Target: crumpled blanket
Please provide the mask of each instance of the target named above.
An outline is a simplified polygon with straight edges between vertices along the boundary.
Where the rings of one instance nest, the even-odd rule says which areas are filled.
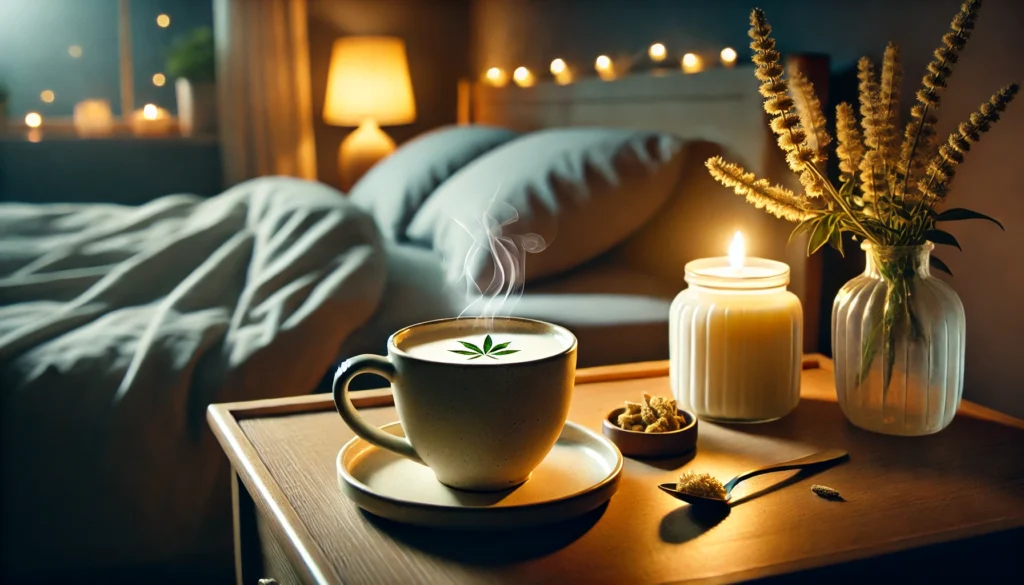
[[[385,253],[373,220],[331,187],[279,176],[245,182],[209,199],[188,195],[169,195],[142,206],[0,204],[0,411],[2,418],[4,489],[2,500],[4,562],[21,555],[47,557],[66,544],[72,557],[107,556],[104,562],[160,560],[189,550],[188,539],[202,539],[202,519],[216,476],[209,452],[224,457],[207,444],[204,413],[207,404],[309,393],[333,363],[341,343],[375,313],[387,278]]]

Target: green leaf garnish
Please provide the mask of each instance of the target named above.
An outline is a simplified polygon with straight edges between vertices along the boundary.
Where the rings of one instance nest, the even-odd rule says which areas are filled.
[[[519,352],[520,350],[505,349],[512,343],[508,341],[496,344],[489,334],[485,336],[482,349],[476,345],[467,341],[457,340],[461,345],[470,351],[452,349],[447,351],[461,355],[470,356],[467,360],[473,360],[482,357],[487,357],[491,359],[498,360],[498,356],[504,356],[513,354]]]
[[[477,354],[483,355],[485,352],[475,345],[471,343],[464,341],[459,341],[463,346]]]

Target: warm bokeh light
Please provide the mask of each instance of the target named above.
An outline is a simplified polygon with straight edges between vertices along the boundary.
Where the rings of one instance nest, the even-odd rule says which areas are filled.
[[[564,60],[560,58],[556,58],[551,62],[550,66],[550,70],[552,74],[557,76],[562,73],[566,70],[566,64]]]
[[[165,14],[161,14],[157,16],[156,21],[157,25],[162,28],[166,28],[170,26],[170,17]]]
[[[610,58],[606,55],[600,55],[595,61],[595,68],[600,78],[606,81],[614,80],[616,76],[613,64]]]
[[[735,64],[737,57],[737,52],[730,47],[726,47],[721,51],[720,55],[722,63],[727,67],[731,67]]]
[[[41,100],[46,103],[51,103],[55,100],[55,95],[53,91],[48,89],[42,91],[40,95]]]
[[[648,53],[651,59],[656,62],[660,62],[664,60],[667,54],[666,47],[661,43],[655,43],[650,46]]]
[[[491,67],[486,71],[485,76],[487,83],[495,87],[503,87],[508,81],[506,73],[500,67]]]
[[[682,59],[682,68],[685,73],[695,73],[702,70],[702,65],[700,57],[693,53],[686,53]]]
[[[513,71],[513,79],[518,86],[523,87],[531,87],[534,83],[534,79],[532,73],[525,67],[520,66]]]
[[[154,86],[160,87],[164,86],[166,82],[166,78],[164,74],[161,73],[157,73],[152,76],[152,82]]]
[[[37,128],[41,126],[42,122],[42,117],[39,113],[35,112],[30,112],[26,114],[24,121],[26,125],[31,128]]]
[[[146,104],[143,108],[143,117],[148,120],[153,120],[157,119],[158,115],[158,111],[157,107],[153,104]]]
[[[740,231],[736,231],[732,240],[728,248],[728,257],[731,268],[735,269],[739,269],[743,267],[745,263],[745,244],[744,239]]]
[[[80,58],[83,52],[81,46],[77,45],[72,45],[68,47],[68,54],[73,58]]]

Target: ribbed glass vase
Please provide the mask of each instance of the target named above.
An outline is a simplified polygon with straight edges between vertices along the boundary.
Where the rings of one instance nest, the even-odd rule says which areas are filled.
[[[952,421],[962,397],[965,345],[965,313],[960,299],[948,285],[930,275],[929,263],[932,244],[902,247],[874,247],[865,242],[866,265],[864,273],[845,284],[835,298],[832,315],[832,343],[838,403],[847,418],[856,426],[875,432],[896,435],[923,435],[938,432]]]

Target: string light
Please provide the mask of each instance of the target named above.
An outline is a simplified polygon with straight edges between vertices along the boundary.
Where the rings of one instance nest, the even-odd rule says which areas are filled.
[[[83,52],[81,46],[77,45],[71,45],[68,49],[68,53],[71,57],[76,59],[81,57]]]
[[[729,69],[735,65],[737,57],[737,52],[729,46],[721,50],[720,56],[722,64]]]
[[[602,80],[609,81],[615,79],[615,73],[611,59],[606,55],[599,55],[595,61],[595,68],[599,76]]]
[[[47,89],[42,91],[40,95],[40,99],[46,103],[51,103],[55,100],[55,95],[53,91]]]
[[[696,73],[702,71],[702,65],[700,57],[693,53],[686,53],[682,59],[682,68],[685,73]]]
[[[170,17],[166,14],[161,14],[157,16],[156,21],[157,25],[161,28],[166,28],[170,26]]]
[[[166,78],[164,74],[161,73],[157,73],[152,76],[152,82],[154,86],[160,87],[164,86],[166,82]]]
[[[532,73],[525,67],[520,66],[513,71],[513,79],[516,84],[521,87],[529,87],[533,85],[534,81]]]
[[[550,71],[554,76],[556,84],[563,85],[567,85],[573,82],[573,73],[564,60],[560,58],[555,58],[550,65]]]
[[[486,82],[495,87],[502,87],[506,85],[508,80],[507,76],[503,70],[497,67],[491,67],[486,71],[485,76]]]
[[[35,112],[30,112],[26,114],[24,121],[26,125],[30,128],[39,128],[42,123],[42,117],[39,113]]]
[[[552,74],[556,76],[566,71],[566,64],[564,60],[560,58],[556,58],[551,62],[550,66],[550,70]]]
[[[651,45],[649,49],[648,54],[651,59],[656,62],[661,62],[665,60],[667,54],[666,47],[661,43],[656,43]]]

